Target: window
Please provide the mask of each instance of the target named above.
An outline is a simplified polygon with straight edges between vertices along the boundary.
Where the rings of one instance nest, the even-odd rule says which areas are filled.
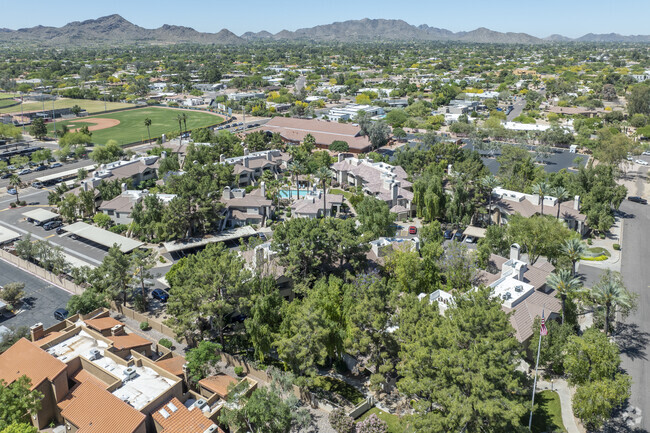
[[[114,215],[114,210],[108,210],[107,213],[107,215],[111,216]]]

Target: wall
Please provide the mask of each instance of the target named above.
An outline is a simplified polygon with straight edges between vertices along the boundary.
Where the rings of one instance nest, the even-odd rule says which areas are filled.
[[[375,403],[373,398],[372,397],[368,397],[367,399],[356,407],[348,414],[351,418],[356,419],[358,418],[375,406]]]

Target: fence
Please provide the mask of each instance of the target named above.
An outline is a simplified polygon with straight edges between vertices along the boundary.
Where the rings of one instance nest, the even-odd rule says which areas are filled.
[[[356,419],[358,418],[375,406],[375,402],[373,397],[368,397],[366,400],[357,406],[348,414],[351,418]]]

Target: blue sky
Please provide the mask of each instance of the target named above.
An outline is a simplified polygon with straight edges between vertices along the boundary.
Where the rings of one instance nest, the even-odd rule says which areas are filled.
[[[268,30],[275,33],[283,29],[289,30],[351,19],[372,18],[402,19],[414,25],[424,24],[456,31],[469,31],[481,26],[500,31],[524,32],[541,37],[557,33],[573,38],[588,33],[650,34],[650,28],[647,24],[647,18],[650,14],[650,2],[646,0],[546,0],[542,2],[527,0],[419,0],[344,0],[264,0],[186,0],[182,1],[160,0],[111,0],[107,1],[87,0],[71,0],[55,1],[32,0],[27,3],[7,0],[3,2],[0,27],[15,29],[38,25],[61,26],[71,21],[90,19],[115,13],[140,26],[154,28],[166,24],[184,25],[205,32],[216,32],[226,27],[238,35],[246,31]]]

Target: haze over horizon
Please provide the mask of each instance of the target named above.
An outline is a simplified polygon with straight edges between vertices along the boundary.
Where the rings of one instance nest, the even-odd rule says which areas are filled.
[[[16,29],[41,25],[59,27],[73,21],[82,21],[116,13],[133,23],[145,28],[157,28],[165,24],[192,27],[198,31],[215,33],[226,28],[238,35],[248,31],[266,30],[274,34],[284,29],[292,31],[301,28],[329,24],[333,22],[368,18],[401,19],[413,25],[425,24],[454,31],[468,31],[483,27],[502,32],[522,32],[541,38],[556,34],[574,38],[589,33],[618,33],[624,35],[650,34],[646,18],[650,12],[650,4],[641,0],[581,0],[571,1],[549,0],[541,7],[537,4],[522,3],[511,0],[500,0],[489,2],[466,0],[460,9],[457,4],[435,0],[424,4],[415,1],[391,2],[385,0],[345,2],[341,0],[312,1],[307,5],[294,0],[279,0],[270,5],[260,0],[249,0],[243,8],[240,2],[216,2],[207,4],[198,0],[186,0],[182,5],[168,0],[155,1],[151,0],[134,1],[116,0],[107,5],[78,0],[65,1],[66,8],[54,7],[51,1],[33,0],[27,15],[24,8],[5,6],[0,28]]]

